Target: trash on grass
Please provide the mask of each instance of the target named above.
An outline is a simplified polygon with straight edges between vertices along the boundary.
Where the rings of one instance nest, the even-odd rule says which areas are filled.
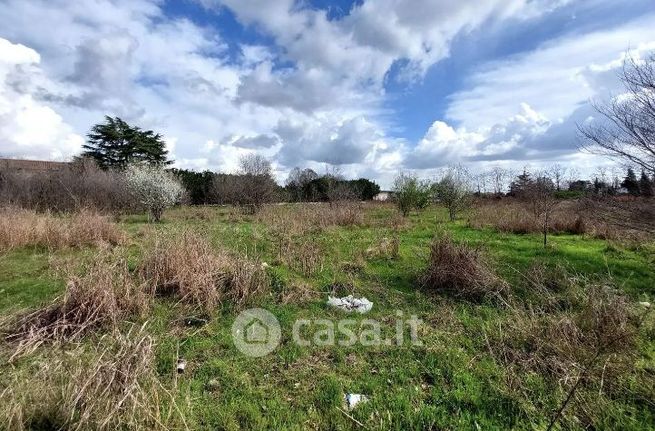
[[[179,374],[183,373],[186,367],[186,361],[183,359],[179,359],[177,363],[177,371]]]
[[[208,323],[208,319],[201,317],[191,316],[189,316],[184,318],[184,324],[187,326],[196,327],[200,327],[205,325]]]
[[[342,298],[340,298],[329,296],[328,299],[327,304],[336,308],[338,308],[348,312],[355,311],[361,313],[365,313],[371,310],[373,305],[374,304],[364,297],[360,298],[356,298],[351,295]]]
[[[347,409],[350,410],[354,409],[359,403],[367,402],[368,401],[368,397],[364,395],[360,394],[345,394],[344,397],[346,404]]]

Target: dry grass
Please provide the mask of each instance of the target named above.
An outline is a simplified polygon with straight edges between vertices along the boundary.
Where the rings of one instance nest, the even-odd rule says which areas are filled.
[[[323,257],[325,253],[320,244],[310,239],[304,239],[297,242],[291,243],[286,254],[282,255],[280,259],[292,269],[308,277],[323,269],[324,260]]]
[[[425,271],[421,276],[419,282],[425,290],[447,294],[457,298],[472,300],[478,300],[488,297],[495,297],[505,292],[507,288],[506,283],[499,278],[490,268],[484,256],[481,251],[466,244],[457,244],[448,236],[444,235],[434,239],[431,245],[428,265]]]
[[[153,248],[146,255],[138,271],[149,287],[151,293],[166,296],[174,296],[205,311],[213,310],[226,299],[238,307],[267,290],[270,284],[266,272],[260,263],[242,258],[238,258],[224,251],[215,251],[209,243],[196,233],[186,231],[179,235],[158,240]]]
[[[271,205],[264,208],[256,215],[258,221],[275,231],[291,232],[295,234],[300,234],[313,231],[318,231],[333,226],[358,226],[364,224],[364,211],[363,204],[356,202],[341,202],[332,204],[320,203],[309,203],[297,205]]]
[[[191,221],[206,222],[216,220],[220,215],[215,206],[206,206],[198,205],[194,206],[188,205],[184,205],[179,207],[174,211],[167,212],[167,219],[171,221]]]
[[[10,207],[0,208],[0,251],[5,251],[16,247],[33,246],[48,248],[52,250],[68,247],[80,247],[105,243],[114,245],[122,243],[125,239],[123,232],[107,217],[89,210],[82,210],[73,214],[69,217],[57,217],[49,213],[39,213],[32,211]]]
[[[12,358],[32,351],[45,342],[52,341],[75,341],[93,329],[117,327],[123,320],[132,316],[142,315],[150,306],[150,298],[133,280],[128,270],[126,261],[110,254],[98,256],[84,271],[82,276],[69,275],[65,293],[47,306],[36,311],[10,318],[3,326],[4,340],[17,344]]]
[[[290,285],[283,285],[282,289],[279,295],[280,303],[285,304],[301,304],[319,300],[323,295],[310,285],[302,283],[294,283]]]
[[[517,201],[506,199],[502,200],[486,201],[478,204],[472,214],[469,221],[471,226],[475,228],[491,227],[499,231],[520,234],[543,232],[543,226],[541,220],[535,216],[525,205]],[[574,202],[565,202],[554,210],[549,223],[549,233],[585,234],[592,228],[590,224],[577,209]]]
[[[184,420],[174,408],[174,400],[160,399],[161,387],[154,370],[154,342],[142,328],[134,328],[126,334],[116,332],[101,338],[92,348],[80,346],[66,354],[54,354],[13,375],[10,380],[3,380],[4,389],[0,394],[0,418],[7,430],[26,430],[31,429],[106,430],[124,429],[135,430],[167,429],[176,422],[183,424]]]
[[[631,312],[625,299],[605,286],[589,286],[587,291],[572,305],[556,311],[542,308],[515,308],[502,329],[498,333],[501,342],[493,344],[502,346],[501,352],[502,362],[508,365],[516,365],[524,371],[538,372],[553,378],[566,380],[575,376],[580,370],[597,352],[606,353],[613,353],[632,350],[635,334]]]
[[[549,233],[562,234],[583,234],[601,239],[633,242],[646,240],[650,238],[644,231],[640,231],[634,227],[635,223],[626,215],[622,215],[609,204],[614,201],[597,202],[593,201],[593,205],[589,204],[590,201],[564,201],[555,209],[550,217],[549,226]],[[479,201],[469,219],[470,226],[477,228],[491,227],[501,232],[506,232],[518,234],[537,233],[543,232],[542,221],[532,213],[527,206],[516,200],[508,198],[501,200],[491,200]],[[608,213],[616,219],[611,218]]]

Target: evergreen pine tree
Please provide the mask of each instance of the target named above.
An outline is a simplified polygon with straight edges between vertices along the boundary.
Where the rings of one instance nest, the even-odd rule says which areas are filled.
[[[115,168],[123,169],[129,162],[145,162],[151,164],[169,164],[173,162],[167,160],[167,152],[162,136],[151,131],[145,131],[137,127],[131,126],[118,117],[105,116],[105,122],[95,125],[87,136],[88,142],[83,147],[84,151],[82,155],[88,157],[93,158],[102,169]]]
[[[654,193],[653,186],[653,182],[648,176],[644,170],[642,170],[641,175],[639,182],[639,187],[641,195],[648,197],[652,197]]]
[[[534,182],[529,173],[525,169],[522,174],[519,174],[516,178],[510,185],[510,196],[519,196],[531,186]]]
[[[638,196],[640,193],[639,187],[639,183],[634,172],[633,168],[628,168],[626,177],[621,185],[626,188],[629,193],[634,196]]]

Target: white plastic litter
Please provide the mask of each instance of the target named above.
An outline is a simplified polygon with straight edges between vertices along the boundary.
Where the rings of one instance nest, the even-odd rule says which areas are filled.
[[[350,410],[354,409],[359,403],[366,402],[368,401],[368,397],[364,395],[360,394],[345,394],[344,397],[346,404],[347,409]]]
[[[364,297],[362,298],[356,298],[351,295],[341,298],[333,297],[329,296],[328,299],[327,304],[336,308],[338,308],[348,312],[356,311],[363,314],[371,310],[373,305],[374,304]]]
[[[650,308],[651,307],[651,303],[649,302],[643,301],[645,302],[639,302],[640,305],[646,308]]]

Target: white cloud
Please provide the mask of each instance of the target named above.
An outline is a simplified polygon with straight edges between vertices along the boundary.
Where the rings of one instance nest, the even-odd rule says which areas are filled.
[[[240,100],[276,107],[288,107],[307,113],[334,108],[336,104],[346,105],[373,106],[384,96],[383,84],[392,66],[404,61],[400,76],[410,79],[422,77],[429,67],[449,55],[450,44],[457,35],[469,32],[485,24],[511,19],[520,20],[532,18],[565,4],[569,0],[490,0],[483,2],[457,2],[426,0],[389,0],[367,1],[353,7],[349,14],[340,19],[329,20],[325,11],[312,9],[292,0],[274,1],[198,0],[207,7],[228,6],[244,25],[252,26],[273,37],[281,52],[281,59],[292,61],[293,67],[273,70],[271,62],[263,63],[244,80],[239,90]]]
[[[42,80],[41,72],[39,68],[40,56],[34,50],[19,44],[13,44],[4,39],[0,39],[0,155],[6,157],[17,157],[37,159],[45,157],[51,159],[62,160],[78,152],[84,141],[55,111],[35,100],[29,92],[33,84],[32,80]]]
[[[527,164],[543,166],[557,162],[577,168],[589,174],[593,166],[607,163],[602,158],[578,152],[577,125],[592,120],[596,114],[588,100],[593,99],[603,100],[620,94],[622,90],[618,76],[626,55],[642,57],[655,48],[655,29],[651,24],[655,16],[651,15],[616,28],[549,41],[533,51],[482,66],[469,80],[469,88],[451,95],[446,120],[435,121],[415,147],[405,152],[405,166],[428,171],[452,163],[465,163],[482,168],[491,162],[506,166],[521,166]]]
[[[419,0],[367,0],[339,18],[328,19],[325,12],[294,0],[269,1],[199,0],[211,7],[220,4],[231,9],[239,21],[272,37],[275,47],[250,42],[229,49],[218,27],[199,25],[187,19],[166,17],[161,0],[4,0],[0,13],[0,35],[15,52],[0,59],[0,139],[11,144],[11,148],[0,147],[1,152],[41,158],[67,157],[79,149],[83,134],[106,114],[122,116],[128,121],[163,133],[179,167],[234,171],[241,155],[257,151],[273,160],[280,176],[295,164],[321,170],[326,163],[342,166],[345,175],[373,177],[388,185],[396,170],[405,166],[426,169],[450,162],[494,159],[507,162],[567,157],[573,150],[569,140],[574,122],[589,115],[586,99],[616,87],[612,75],[622,50],[655,40],[649,17],[616,29],[550,41],[533,52],[486,65],[468,81],[468,90],[453,94],[447,118],[436,120],[415,147],[391,135],[384,86],[392,68],[402,67],[402,78],[420,79],[428,68],[449,55],[453,39],[477,30],[541,17],[569,0],[491,0],[487,2]]]
[[[552,120],[568,118],[581,104],[587,103],[589,99],[618,90],[618,82],[615,77],[623,55],[629,49],[655,49],[655,26],[651,25],[655,19],[655,15],[649,15],[619,27],[581,35],[577,34],[548,42],[533,51],[510,58],[481,66],[479,71],[469,79],[469,89],[452,94],[446,118],[464,126],[471,127],[490,126],[504,120],[515,113],[521,103],[526,103]]]
[[[519,113],[491,127],[485,127],[470,131],[463,127],[456,129],[442,121],[436,121],[417,145],[407,156],[406,162],[409,167],[422,169],[439,167],[452,164],[481,160],[523,159],[524,153],[524,144],[541,135],[547,131],[552,124],[541,114],[536,112],[528,104],[522,104]]]

